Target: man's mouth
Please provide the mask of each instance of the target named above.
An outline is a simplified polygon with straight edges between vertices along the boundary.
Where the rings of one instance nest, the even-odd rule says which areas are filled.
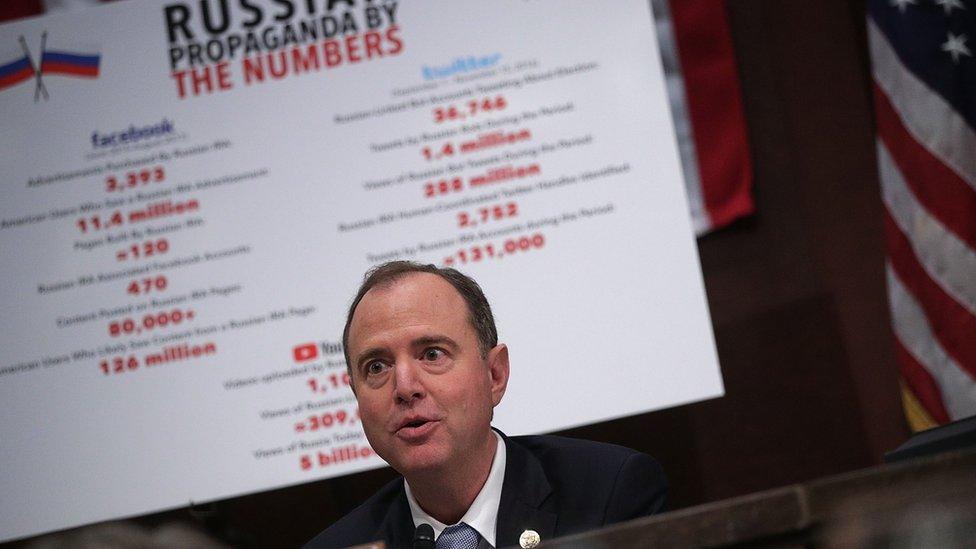
[[[415,418],[404,422],[396,429],[396,436],[409,442],[419,442],[425,439],[431,433],[438,423],[438,420],[423,418]]]
[[[418,427],[429,422],[425,419],[418,419],[416,420],[410,421],[401,426],[401,428],[409,428]]]

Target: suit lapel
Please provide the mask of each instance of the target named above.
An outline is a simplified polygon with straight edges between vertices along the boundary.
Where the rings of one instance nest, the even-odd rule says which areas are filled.
[[[554,536],[557,517],[555,513],[544,509],[547,500],[551,494],[552,490],[541,464],[537,458],[525,448],[502,434],[506,447],[506,467],[496,527],[496,547],[519,546],[519,536],[526,530],[535,530],[544,541]]]
[[[411,547],[415,528],[403,485],[403,481],[401,477],[399,490],[395,499],[379,528],[376,536],[377,540],[381,539],[386,541],[388,547]]]

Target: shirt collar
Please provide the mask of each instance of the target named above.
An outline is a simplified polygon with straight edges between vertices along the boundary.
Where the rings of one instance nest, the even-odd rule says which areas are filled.
[[[463,522],[477,531],[491,546],[495,547],[498,511],[505,473],[506,459],[506,452],[505,443],[498,433],[492,430],[497,440],[496,451],[489,474],[483,487],[459,522]],[[416,501],[408,484],[405,480],[404,486],[413,521],[415,527],[422,523],[430,524],[434,530],[436,539],[444,529],[453,525],[445,525],[424,511]]]

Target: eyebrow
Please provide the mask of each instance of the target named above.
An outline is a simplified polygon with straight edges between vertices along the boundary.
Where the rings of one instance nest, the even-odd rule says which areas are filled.
[[[446,336],[426,336],[415,339],[411,343],[411,347],[424,347],[432,345],[443,345],[451,348],[451,350],[456,350],[460,347],[454,340]]]
[[[376,358],[389,354],[386,348],[382,347],[374,347],[366,350],[358,356],[355,363],[357,368],[361,367],[367,362]]]

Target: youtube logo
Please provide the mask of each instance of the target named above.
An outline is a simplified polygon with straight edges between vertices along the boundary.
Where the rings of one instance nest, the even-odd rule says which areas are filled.
[[[314,359],[318,357],[318,346],[314,343],[308,343],[296,346],[293,349],[294,360],[297,362],[302,362]]]

